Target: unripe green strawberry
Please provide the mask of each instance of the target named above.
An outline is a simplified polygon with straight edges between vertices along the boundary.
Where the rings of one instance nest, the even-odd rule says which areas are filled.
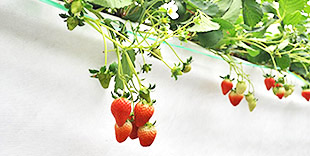
[[[110,86],[109,85],[111,79],[113,75],[112,75],[108,73],[100,73],[99,75],[98,73],[98,78],[102,87],[106,89]]]
[[[71,12],[74,14],[80,13],[82,11],[83,7],[81,0],[76,0],[72,2],[71,7]]]
[[[292,94],[294,90],[292,89],[288,89],[290,90],[285,90],[284,96],[285,98]]]
[[[69,30],[73,30],[79,23],[78,19],[77,19],[74,17],[69,17],[67,20],[67,27]]]
[[[139,90],[139,96],[145,100],[149,103],[151,102],[150,93],[150,89],[145,87],[143,87],[143,88]]]
[[[191,69],[191,64],[187,64],[183,67],[182,72],[184,73],[188,73]]]
[[[156,48],[154,49],[153,50],[153,54],[151,55],[160,60],[162,59],[162,57],[160,49]]]
[[[255,99],[254,95],[251,93],[249,93],[245,95],[245,98],[248,103],[254,101]]]
[[[247,84],[243,81],[239,81],[236,86],[236,90],[237,94],[242,94],[246,91],[247,87]]]
[[[255,98],[253,101],[249,102],[248,103],[249,109],[251,113],[254,109],[255,109],[257,101]]]

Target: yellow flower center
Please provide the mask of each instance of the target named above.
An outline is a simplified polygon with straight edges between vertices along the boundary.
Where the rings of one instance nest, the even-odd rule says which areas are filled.
[[[169,8],[168,13],[168,14],[172,15],[170,14],[173,14],[173,12],[172,8]]]

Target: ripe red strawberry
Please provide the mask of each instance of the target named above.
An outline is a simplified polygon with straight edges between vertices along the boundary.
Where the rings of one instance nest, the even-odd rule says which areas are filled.
[[[310,99],[310,89],[306,89],[302,91],[302,95],[308,102]]]
[[[155,126],[150,123],[148,123],[143,126],[144,127],[139,127],[138,131],[138,135],[141,146],[145,147],[150,146],[153,142],[157,134],[157,132],[155,128]]]
[[[135,124],[134,117],[133,113],[130,117],[130,121],[132,124],[132,130],[129,136],[131,139],[135,139],[138,138],[137,132],[138,130],[138,128]]]
[[[145,125],[149,120],[152,116],[154,112],[154,106],[153,108],[152,104],[141,102],[140,102],[136,104],[134,109],[135,123],[137,127],[140,127]]]
[[[229,94],[229,99],[230,101],[233,106],[236,106],[240,103],[244,96],[243,94],[237,94],[235,90],[232,90]]]
[[[283,87],[277,87],[273,88],[273,91],[276,96],[278,96],[279,99],[282,99],[285,93],[285,88]]]
[[[265,85],[267,89],[268,90],[269,90],[273,87],[275,87],[275,79],[272,77],[266,77],[264,81]]]
[[[117,125],[121,127],[126,121],[129,117],[131,110],[131,105],[130,101],[125,98],[116,98],[112,103],[111,107],[111,111],[116,121]]]
[[[116,123],[115,126],[115,132],[116,140],[120,143],[124,142],[127,139],[131,132],[133,127],[132,126],[131,122],[130,121],[126,121],[124,125],[123,123],[123,126],[119,127]]]
[[[233,88],[233,84],[231,80],[229,79],[224,79],[221,84],[222,93],[225,95]]]

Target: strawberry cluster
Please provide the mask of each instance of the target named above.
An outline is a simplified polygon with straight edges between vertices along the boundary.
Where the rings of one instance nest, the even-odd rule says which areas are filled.
[[[115,128],[115,132],[116,140],[120,143],[124,142],[129,136],[132,139],[140,138],[139,139],[141,146],[145,147],[150,146],[153,142],[156,136],[157,132],[154,125],[149,122],[149,120],[152,116],[154,112],[154,108],[152,104],[147,102],[143,100],[135,105],[133,113],[130,111],[132,110],[131,103],[128,99],[122,97],[120,98],[116,98],[112,103],[111,107],[111,111],[116,121]]]
[[[291,95],[294,91],[294,85],[289,84],[285,83],[285,77],[281,77],[276,80],[273,78],[276,77],[268,74],[267,74],[263,76],[265,77],[265,78],[264,82],[267,90],[270,90],[272,88],[274,95],[275,95],[280,99],[282,99],[284,97],[286,98]]]
[[[244,97],[244,92],[246,91],[247,87],[247,85],[245,81],[238,81],[235,88],[233,88],[233,82],[232,84],[233,79],[230,79],[230,75],[229,75],[220,78],[223,78],[223,80],[221,84],[221,87],[223,95],[225,95],[229,92],[228,96],[229,98],[230,103],[234,106],[238,106]],[[249,93],[245,95],[246,102],[247,101],[249,106],[249,110],[252,112],[256,106],[257,99],[254,96],[252,92],[247,92]]]

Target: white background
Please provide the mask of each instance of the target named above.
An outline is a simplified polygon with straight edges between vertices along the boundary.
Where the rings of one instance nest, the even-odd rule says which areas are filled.
[[[256,88],[256,94],[259,99],[257,107],[251,114],[244,99],[238,107],[234,107],[228,102],[228,97],[222,96],[220,89],[220,76],[228,73],[229,67],[225,62],[212,58],[175,48],[184,59],[192,55],[194,59],[191,72],[182,76],[177,82],[170,78],[170,72],[159,60],[152,60],[153,66],[152,73],[145,76],[149,82],[158,84],[156,90],[151,96],[156,99],[155,113],[151,121],[157,120],[158,135],[152,146],[148,148],[141,147],[138,140],[128,140],[121,144],[117,143],[114,134],[114,119],[110,111],[110,105],[113,100],[110,95],[113,85],[107,90],[102,89],[98,81],[89,77],[88,68],[98,68],[103,65],[103,48],[102,39],[98,33],[88,26],[78,28],[71,32],[66,29],[66,25],[58,15],[62,11],[37,1],[12,0],[0,0],[0,156],[84,156],[153,155],[177,156],[182,155],[239,155],[265,155],[272,156],[276,155],[289,156],[296,155],[301,156],[310,154],[310,103],[300,96],[302,82],[294,77],[289,76],[289,81],[297,86],[293,95],[286,99],[280,100],[264,87],[262,69],[246,66],[245,70],[249,73]],[[168,48],[163,45],[162,49],[163,57],[171,64],[177,61]],[[191,44],[185,44],[185,46],[208,53],[206,50]],[[110,62],[115,61],[115,56],[109,55]]]

